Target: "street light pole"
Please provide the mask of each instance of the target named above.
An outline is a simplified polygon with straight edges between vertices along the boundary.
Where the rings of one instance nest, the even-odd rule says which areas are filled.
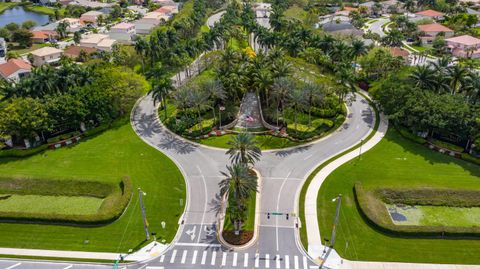
[[[336,206],[336,210],[334,222],[332,230],[332,233],[330,243],[330,248],[333,248],[334,246],[335,241],[336,237],[336,231],[339,219],[341,204],[341,194],[340,194],[333,200],[336,200],[337,204]]]
[[[140,189],[142,188],[138,188],[139,194],[139,199],[142,215],[142,216],[146,238],[147,242],[150,238],[150,235],[148,229],[148,223],[146,217],[146,213],[143,200],[143,196],[147,194]]]

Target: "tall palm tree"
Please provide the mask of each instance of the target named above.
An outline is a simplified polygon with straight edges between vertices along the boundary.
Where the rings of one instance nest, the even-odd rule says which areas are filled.
[[[279,124],[279,113],[280,107],[282,112],[282,117],[284,120],[284,107],[286,99],[288,96],[289,91],[293,89],[294,88],[294,84],[292,80],[286,77],[282,77],[275,79],[272,88],[272,93],[277,103],[276,105],[276,109],[277,127]]]
[[[459,65],[454,65],[456,66],[450,67],[447,71],[447,77],[450,82],[451,94],[454,95],[458,92],[461,91],[462,85],[466,76],[467,76],[468,72],[466,69]]]
[[[161,101],[165,115],[165,120],[167,117],[167,97],[168,95],[174,88],[172,84],[170,79],[166,78],[162,78],[154,83],[151,89],[148,94],[152,94],[153,99],[155,105],[157,101]]]
[[[258,185],[257,178],[250,175],[247,167],[241,163],[236,163],[231,166],[227,166],[227,172],[222,172],[224,179],[219,182],[220,192],[221,196],[227,195],[232,196],[233,200],[228,201],[234,201],[235,205],[230,205],[230,208],[236,209],[231,214],[231,219],[233,220],[235,228],[235,234],[239,234],[241,230],[241,224],[244,219],[246,208],[245,203],[254,191],[256,193]]]
[[[253,74],[253,85],[257,90],[258,94],[263,95],[266,102],[267,108],[269,105],[269,90],[273,84],[273,80],[271,72],[267,69],[262,68]]]
[[[140,36],[137,36],[135,40],[134,45],[135,50],[140,57],[141,58],[142,66],[142,73],[145,73],[145,57],[147,53],[149,44],[148,43],[145,39]]]
[[[411,81],[413,82],[415,86],[424,89],[428,89],[433,90],[437,89],[438,84],[436,75],[435,70],[432,69],[427,66],[418,66],[411,72],[410,77]]]
[[[235,163],[239,163],[245,166],[252,165],[257,161],[260,160],[261,154],[262,154],[260,148],[258,147],[254,138],[251,134],[244,132],[240,132],[229,141],[227,143],[230,147],[226,153],[230,155],[230,160]]]
[[[297,115],[299,111],[305,107],[306,101],[306,95],[302,88],[296,88],[289,92],[288,99],[289,103],[293,109],[294,111],[294,126],[295,132],[297,129]]]
[[[195,109],[197,114],[197,122],[198,120],[200,130],[203,130],[202,118],[201,114],[203,110],[209,107],[208,103],[208,97],[209,97],[207,93],[201,89],[197,88],[193,88],[188,96],[189,100],[189,105],[190,107]]]
[[[202,83],[200,86],[207,94],[209,99],[211,100],[212,104],[211,106],[214,119],[215,123],[217,119],[215,111],[217,103],[226,99],[226,93],[224,88],[222,84],[219,80],[211,79],[213,80],[208,80]]]
[[[354,61],[356,61],[358,57],[366,54],[367,52],[367,47],[366,47],[364,42],[360,40],[355,39],[352,43],[351,46],[351,51],[353,55],[354,59]]]
[[[475,72],[473,72],[467,76],[465,80],[466,84],[465,91],[467,96],[467,100],[471,103],[475,105],[480,99],[480,76]]]
[[[306,101],[308,108],[308,127],[312,126],[311,125],[311,111],[316,99],[321,98],[323,94],[322,92],[322,88],[318,85],[311,83],[307,83],[303,85],[302,89],[304,92],[306,96]]]

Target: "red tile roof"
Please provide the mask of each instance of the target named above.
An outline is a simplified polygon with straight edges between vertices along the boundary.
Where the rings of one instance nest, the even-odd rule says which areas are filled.
[[[425,11],[421,11],[416,13],[415,14],[423,16],[432,17],[437,17],[442,16],[445,14],[434,10],[423,10]]]
[[[82,50],[89,54],[96,52],[98,50],[95,48],[79,46],[70,46],[64,50],[64,54],[67,56],[73,57],[77,57],[81,54],[80,53]]]
[[[464,35],[455,37],[445,39],[445,41],[450,42],[456,43],[468,46],[479,45],[480,43],[480,39],[467,35]]]
[[[32,31],[32,39],[46,39],[50,37],[55,37],[59,35],[54,31]]]
[[[388,50],[390,50],[390,53],[394,56],[400,57],[404,57],[404,58],[409,56],[410,54],[409,52],[401,48],[397,47],[392,47]]]
[[[31,70],[32,66],[28,63],[20,59],[10,59],[8,62],[0,65],[0,72],[3,77],[6,78],[18,71],[23,69],[24,70]]]
[[[438,23],[431,23],[433,24],[418,25],[418,29],[421,31],[426,32],[453,32],[453,30]]]

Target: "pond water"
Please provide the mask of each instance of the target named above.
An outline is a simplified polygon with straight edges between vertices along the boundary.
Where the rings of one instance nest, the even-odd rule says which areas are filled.
[[[7,10],[0,14],[0,27],[3,27],[8,24],[13,22],[21,25],[24,21],[31,20],[37,23],[37,26],[43,25],[49,23],[49,16],[44,14],[36,13],[25,10],[22,6],[18,6]]]

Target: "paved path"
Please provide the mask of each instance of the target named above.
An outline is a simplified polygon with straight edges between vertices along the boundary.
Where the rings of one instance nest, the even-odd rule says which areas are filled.
[[[237,122],[236,127],[241,128],[247,128],[251,129],[256,128],[260,128],[264,127],[262,123],[261,116],[260,112],[259,99],[255,93],[251,92],[247,92],[243,98],[239,113]]]

